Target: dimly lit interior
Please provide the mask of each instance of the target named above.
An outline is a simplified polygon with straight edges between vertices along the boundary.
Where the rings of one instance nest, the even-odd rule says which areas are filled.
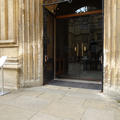
[[[70,3],[66,2],[51,6],[48,6],[48,8],[52,13],[53,15],[49,12],[45,10],[44,22],[44,50],[46,65],[45,63],[47,72],[45,70],[44,72],[46,77],[50,78],[54,72],[54,77],[57,78],[84,80],[102,81],[103,63],[102,61],[103,57],[103,21],[102,4],[102,0],[72,0],[72,3]]]
[[[56,77],[59,78],[74,79],[89,80],[93,80],[98,81],[102,80],[102,72],[103,44],[103,22],[102,13],[98,13],[100,14],[83,15],[83,16],[65,18],[63,19],[57,19],[57,24],[56,29],[57,27],[56,36]],[[72,4],[67,3],[63,3],[58,5],[58,7],[56,11],[56,15],[61,15],[77,13],[98,10],[98,9],[102,9],[102,1],[100,0],[97,1],[93,0],[73,0]]]

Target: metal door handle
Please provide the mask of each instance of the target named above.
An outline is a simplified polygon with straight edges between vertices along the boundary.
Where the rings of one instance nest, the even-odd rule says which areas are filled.
[[[46,54],[45,56],[45,62],[49,61],[48,60],[48,56]]]
[[[102,56],[100,57],[101,65],[103,63],[103,59]]]

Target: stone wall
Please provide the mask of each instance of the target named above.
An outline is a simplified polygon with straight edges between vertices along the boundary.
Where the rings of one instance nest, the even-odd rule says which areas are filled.
[[[14,88],[24,87],[28,86],[41,85],[43,84],[43,19],[42,4],[42,0],[0,0],[0,56],[4,56],[4,55],[8,56],[7,62],[5,66],[4,65],[5,71],[5,87]],[[1,82],[1,78],[0,76],[0,80]]]
[[[20,87],[24,87],[33,86],[39,85],[38,86],[43,84],[43,15],[42,0],[20,0],[21,4],[20,15],[19,32],[19,59],[21,66],[22,64],[19,74]]]
[[[18,72],[20,65],[19,67],[18,52],[18,0],[0,0],[0,57],[3,56],[8,56],[7,62],[5,66],[4,65],[5,71],[5,86],[11,88],[17,88],[18,82]],[[1,76],[0,78],[0,86],[1,84]]]

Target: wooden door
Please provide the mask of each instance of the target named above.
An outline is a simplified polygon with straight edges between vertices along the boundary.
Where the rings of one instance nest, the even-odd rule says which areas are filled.
[[[44,10],[44,36],[43,34],[44,38],[44,84],[45,84],[54,79],[54,17],[45,7]]]

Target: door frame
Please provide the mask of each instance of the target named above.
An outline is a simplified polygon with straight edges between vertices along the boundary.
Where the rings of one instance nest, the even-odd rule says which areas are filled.
[[[101,88],[101,92],[103,92],[104,91],[104,72],[105,72],[105,69],[104,69],[104,0],[102,0],[102,15],[103,15],[103,58],[102,58],[102,62],[103,62],[103,70],[102,70],[102,81],[101,80],[102,88]],[[54,50],[53,51],[54,53],[53,54],[54,54],[54,79],[56,79],[56,18],[54,17],[54,24],[53,25],[54,25],[54,42],[53,45],[54,45],[54,48],[53,48]],[[44,71],[44,58],[45,57],[43,53],[43,71]],[[44,82],[44,72],[43,72],[43,82]],[[43,17],[43,22],[44,22],[44,17]],[[43,43],[44,43],[44,38],[43,38]],[[43,44],[43,49],[44,49],[44,44]],[[43,0],[43,4],[45,0]],[[43,6],[43,10],[45,6]],[[51,13],[52,14],[52,13]],[[43,15],[44,16],[44,15]],[[44,50],[43,50],[44,51]]]
[[[102,85],[101,92],[103,92],[104,88],[104,0],[102,0],[102,13],[103,17],[102,15],[103,19],[103,53],[102,54],[103,58],[102,59],[103,65],[102,68],[103,66],[102,75]]]

